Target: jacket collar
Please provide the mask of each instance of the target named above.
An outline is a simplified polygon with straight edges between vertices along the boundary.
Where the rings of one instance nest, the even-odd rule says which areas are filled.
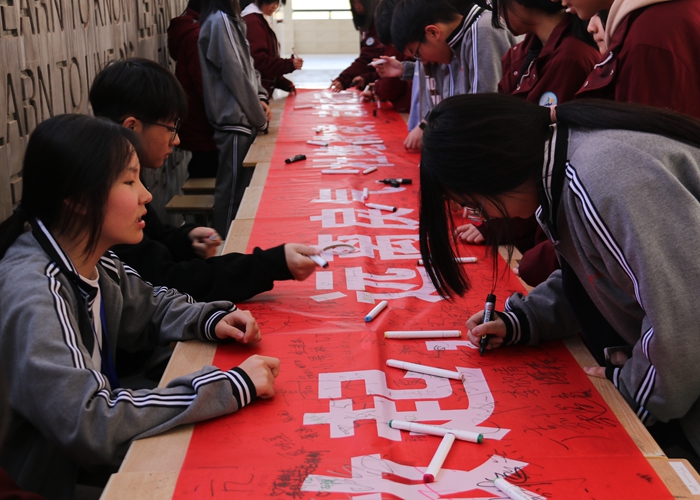
[[[258,14],[263,15],[262,11],[261,11],[257,5],[254,2],[245,7],[245,8],[241,13],[241,17],[244,17],[250,14]]]
[[[485,9],[476,4],[473,4],[469,11],[462,19],[460,23],[453,31],[447,39],[447,43],[454,51],[456,47],[459,47],[465,35],[471,26],[480,16]]]
[[[68,277],[79,293],[89,306],[95,298],[98,290],[80,277],[76,268],[71,260],[51,233],[41,220],[37,218],[30,218],[29,222],[32,228],[32,234],[49,257],[59,268],[64,275]]]
[[[606,28],[605,40],[609,48],[612,44],[613,35],[622,21],[632,12],[643,8],[652,5],[673,0],[614,0],[609,12]]]

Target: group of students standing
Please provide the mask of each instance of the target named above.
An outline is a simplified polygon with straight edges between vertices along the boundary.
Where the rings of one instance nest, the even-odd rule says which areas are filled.
[[[700,52],[700,4],[693,0],[491,0],[490,6],[459,0],[352,0],[358,28],[374,33],[363,38],[364,47],[382,44],[376,73],[339,78],[339,87],[402,78],[413,103],[407,149],[421,149],[420,246],[428,275],[442,296],[467,294],[470,282],[464,267],[457,265],[455,240],[474,241],[453,210],[466,213],[495,256],[500,244],[514,244],[518,234],[549,247],[550,269],[531,293],[511,296],[495,320],[482,324],[482,312],[466,320],[471,342],[489,334],[488,349],[539,342],[580,332],[601,366],[586,369],[591,376],[608,376],[664,448],[696,462],[700,446],[700,335],[694,315],[694,292],[700,281],[694,249],[700,237],[700,67],[695,63]],[[212,228],[165,226],[148,206],[151,196],[140,181],[140,168],[159,168],[179,142],[193,151],[192,170],[217,174],[217,199],[235,200],[244,151],[270,118],[266,101],[272,87],[294,90],[278,73],[256,74],[255,54],[277,47],[276,42],[258,48],[246,40],[245,17],[249,32],[270,6],[262,1],[244,9],[228,0],[191,1],[184,15],[172,21],[169,43],[180,80],[152,60],[132,59],[111,63],[97,75],[89,93],[95,117],[67,114],[44,121],[32,133],[23,162],[23,200],[13,216],[0,226],[0,366],[8,382],[9,432],[0,452],[0,465],[19,486],[50,498],[71,498],[80,469],[115,468],[134,439],[238,410],[259,397],[271,397],[280,362],[257,355],[226,371],[209,366],[159,387],[132,388],[124,382],[132,370],[141,371],[159,346],[177,340],[254,343],[262,338],[255,319],[233,304],[272,287],[276,279],[306,279],[315,269],[312,246],[288,244],[246,255],[212,256],[234,210],[229,203]],[[598,14],[607,21],[603,51],[599,55],[582,22]],[[270,64],[283,72],[300,66],[300,60]]]

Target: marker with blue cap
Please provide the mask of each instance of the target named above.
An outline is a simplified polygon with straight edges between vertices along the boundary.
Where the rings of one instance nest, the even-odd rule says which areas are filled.
[[[383,300],[376,306],[364,317],[364,321],[366,322],[370,322],[374,319],[375,319],[378,314],[387,307],[389,301]]]

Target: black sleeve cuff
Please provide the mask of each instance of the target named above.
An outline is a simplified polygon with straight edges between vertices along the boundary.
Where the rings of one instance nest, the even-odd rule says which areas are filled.
[[[621,368],[608,363],[605,371],[605,375],[608,380],[612,381],[614,386],[617,388],[619,387],[619,377],[621,372]]]
[[[233,304],[230,310],[215,310],[208,315],[204,320],[203,335],[205,339],[213,342],[224,343],[222,344],[235,342],[235,339],[230,339],[222,340],[217,337],[215,333],[215,328],[219,321],[220,321],[229,313],[237,310],[237,306]]]
[[[504,321],[506,328],[506,335],[504,338],[504,345],[527,345],[530,341],[530,333],[529,322],[524,312],[517,310],[507,310],[502,312],[496,311],[496,314]]]
[[[254,385],[251,379],[245,371],[238,367],[235,367],[227,372],[232,389],[233,396],[238,402],[239,409],[253,402],[257,397],[257,393]]]

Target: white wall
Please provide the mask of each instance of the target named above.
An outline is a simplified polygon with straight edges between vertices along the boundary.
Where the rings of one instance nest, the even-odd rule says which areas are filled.
[[[274,28],[280,42],[282,57],[289,57],[293,46],[299,55],[308,54],[340,54],[359,53],[360,42],[359,33],[355,28],[351,20],[292,20],[291,1],[288,0],[283,9],[283,22],[274,22]]]

